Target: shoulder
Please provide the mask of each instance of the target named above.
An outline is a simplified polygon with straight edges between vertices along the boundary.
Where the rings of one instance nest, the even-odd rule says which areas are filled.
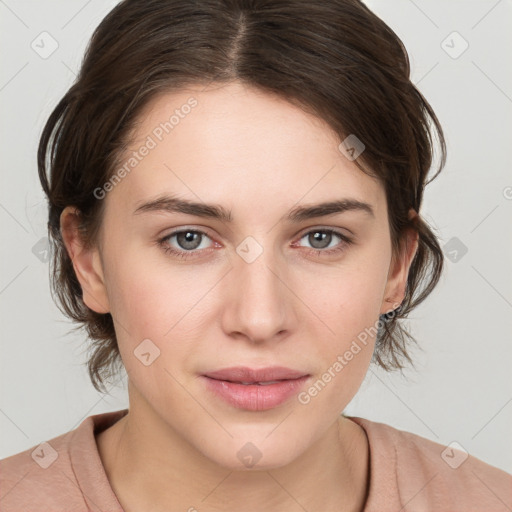
[[[84,510],[84,501],[75,485],[69,453],[69,445],[75,431],[70,431],[22,452],[0,460],[0,496],[1,510],[6,512],[40,510],[59,510],[59,506],[62,507],[62,494],[66,495],[66,499],[70,510]]]
[[[83,512],[99,509],[110,512],[122,510],[110,486],[100,459],[95,440],[95,432],[105,428],[116,421],[125,414],[126,410],[90,416],[83,420],[77,428],[34,446],[24,451],[0,460],[0,511],[5,512]]]
[[[452,511],[510,511],[512,507],[512,475],[502,470],[490,465],[466,452],[460,444],[454,442],[446,446],[415,434],[395,428],[391,426],[361,418],[349,418],[355,421],[366,431],[370,447],[370,458],[371,472],[394,471],[393,484],[398,500],[407,510]]]

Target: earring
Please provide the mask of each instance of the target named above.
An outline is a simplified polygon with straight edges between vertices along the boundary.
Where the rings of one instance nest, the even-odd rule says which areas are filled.
[[[402,305],[400,302],[397,307],[387,312],[380,315],[380,318],[384,319],[385,321],[393,318],[402,312]],[[386,299],[386,302],[392,303],[393,305],[398,304],[389,299]]]

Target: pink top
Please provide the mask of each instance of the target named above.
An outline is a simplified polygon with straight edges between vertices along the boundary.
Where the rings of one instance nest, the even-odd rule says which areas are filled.
[[[357,417],[347,417],[366,430],[370,449],[370,489],[364,512],[476,511],[483,512],[510,512],[512,508],[512,475],[453,448],[449,448],[414,434],[396,429],[388,425]],[[124,512],[109,483],[100,458],[94,436],[124,416],[129,409],[89,416],[75,429],[46,442],[0,461],[0,512]]]

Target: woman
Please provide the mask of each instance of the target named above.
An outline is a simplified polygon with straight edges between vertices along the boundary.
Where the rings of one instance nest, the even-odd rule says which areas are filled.
[[[64,312],[86,328],[94,346],[88,365],[93,384],[100,392],[122,364],[128,374],[130,409],[87,417],[77,429],[2,461],[3,510],[153,510],[244,511],[508,510],[512,477],[452,446],[447,447],[387,425],[341,414],[358,390],[372,360],[387,370],[402,368],[412,339],[399,321],[430,294],[443,269],[440,243],[419,212],[437,137],[444,164],[446,144],[434,111],[410,81],[407,53],[397,35],[360,2],[347,0],[199,0],[124,0],[101,22],[92,39],[76,82],[53,111],[41,136],[38,159],[41,182],[49,201],[49,231],[54,244],[54,287]]]

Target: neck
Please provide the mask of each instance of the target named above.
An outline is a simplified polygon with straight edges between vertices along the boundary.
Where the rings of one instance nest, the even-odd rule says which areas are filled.
[[[368,446],[365,431],[354,422],[341,416],[322,437],[291,463],[285,466],[269,470],[234,471],[218,465],[185,441],[146,404],[137,403],[137,407],[130,407],[129,413],[111,427],[97,435],[98,450],[110,483],[125,512],[138,512],[143,510],[168,511],[170,506],[175,510],[225,512],[244,510],[248,512],[257,511],[318,510],[344,512],[359,512],[363,510],[368,488]]]

